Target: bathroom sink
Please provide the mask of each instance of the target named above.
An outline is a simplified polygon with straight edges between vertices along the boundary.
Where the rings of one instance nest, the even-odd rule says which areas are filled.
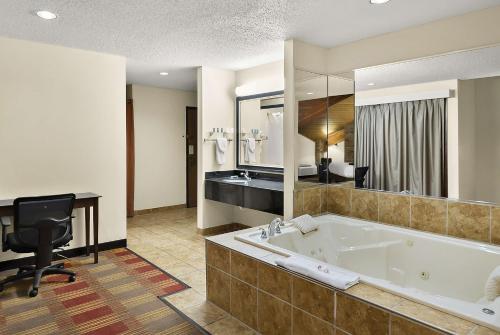
[[[233,183],[244,184],[248,183],[248,180],[241,178],[227,178],[223,179],[223,182]]]

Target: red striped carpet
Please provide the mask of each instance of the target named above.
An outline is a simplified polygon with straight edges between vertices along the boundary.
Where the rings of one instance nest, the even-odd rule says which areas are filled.
[[[207,334],[204,330],[182,314],[161,301],[158,297],[179,292],[189,287],[126,248],[100,252],[99,264],[91,264],[92,257],[71,260],[66,266],[77,273],[77,281],[68,284],[66,276],[55,275],[44,277],[38,296],[30,299],[27,294],[31,281],[19,282],[6,287],[0,294],[0,335],[14,335],[33,334],[39,335],[50,334],[78,334],[101,335],[130,334]]]

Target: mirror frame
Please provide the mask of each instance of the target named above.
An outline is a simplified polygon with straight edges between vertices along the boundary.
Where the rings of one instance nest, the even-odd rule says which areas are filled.
[[[240,144],[241,140],[240,135],[240,102],[247,100],[251,100],[256,99],[281,95],[284,96],[284,90],[276,91],[263,93],[252,95],[244,96],[240,96],[236,97],[236,136],[236,169],[241,170],[257,171],[266,172],[277,173],[284,174],[284,168],[273,167],[257,165],[246,165],[240,163]],[[283,106],[284,109],[284,103]]]

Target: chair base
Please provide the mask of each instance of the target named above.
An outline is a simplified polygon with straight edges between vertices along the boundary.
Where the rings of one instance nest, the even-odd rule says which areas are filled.
[[[29,293],[29,297],[34,297],[38,294],[38,290],[40,285],[41,278],[46,275],[58,274],[69,275],[68,281],[73,283],[76,279],[76,275],[74,272],[64,269],[64,264],[62,263],[50,265],[42,268],[37,269],[36,266],[24,266],[20,267],[16,275],[11,276],[6,278],[0,282],[0,292],[3,291],[5,284],[17,281],[23,279],[33,277],[33,285]]]

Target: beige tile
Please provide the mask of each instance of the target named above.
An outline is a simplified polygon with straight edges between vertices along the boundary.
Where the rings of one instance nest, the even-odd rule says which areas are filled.
[[[409,317],[434,326],[440,329],[443,329],[450,332],[458,334],[468,334],[474,328],[474,324],[470,322],[420,304],[408,300],[404,300],[401,304],[395,307],[394,310],[399,313]]]
[[[434,199],[418,197],[411,197],[411,218],[410,227],[416,229],[429,232],[441,234],[446,234],[447,201],[442,199]]]
[[[327,211],[333,213],[343,215],[350,215],[351,207],[351,188],[347,188],[336,186],[329,185],[327,189]]]
[[[223,272],[211,266],[207,266],[207,300],[215,304],[224,310],[229,312],[230,308],[230,276]]]
[[[214,322],[222,319],[228,316],[228,314],[219,308],[215,305],[207,301],[201,303],[201,304],[189,307],[183,310],[186,315],[198,324],[203,327]]]
[[[257,287],[257,268],[258,262],[251,258],[235,251],[231,251],[231,274],[235,277],[252,285]]]
[[[410,223],[410,196],[392,194],[383,192],[379,192],[379,222],[389,224],[405,227],[409,227]]]
[[[229,316],[208,325],[204,328],[213,335],[229,335],[233,334],[244,335],[256,335],[257,333],[251,329],[244,325],[239,321],[234,318]]]
[[[499,333],[500,332],[481,326],[476,326],[470,334],[471,335],[498,335]]]
[[[463,238],[480,241],[489,242],[490,229],[490,207],[485,205],[448,201],[448,235]]]
[[[258,297],[258,330],[264,335],[286,335],[291,334],[291,305],[275,298],[259,290]]]
[[[175,277],[179,277],[184,275],[198,271],[197,269],[183,262],[179,262],[181,263],[177,263],[161,268]]]
[[[370,191],[353,189],[352,194],[351,216],[362,219],[374,221],[378,221],[378,193]]]
[[[366,301],[389,309],[401,303],[404,299],[397,296],[388,292],[383,291],[372,286],[365,284],[360,283],[348,289],[346,292],[353,296],[357,297]]]
[[[288,302],[291,302],[291,275],[285,271],[273,266],[263,263],[259,262],[258,269],[258,288],[278,297],[279,298]]]
[[[327,208],[328,201],[327,192],[327,186],[323,186],[322,188],[321,186],[321,213],[325,213],[328,211]]]
[[[492,207],[491,210],[491,242],[495,244],[500,244],[500,207]]]
[[[319,335],[334,335],[334,328],[332,324],[324,321],[311,315],[296,308],[293,308],[293,335],[312,335],[310,334]]]
[[[294,190],[294,199],[293,216],[296,217],[301,216],[303,213],[303,192],[300,190]]]
[[[444,333],[432,329],[426,326],[416,323],[413,321],[393,315],[391,318],[391,335],[439,335]]]
[[[206,248],[206,260],[207,264],[211,265],[229,274],[230,268],[230,250],[223,247],[213,243],[207,241]]]
[[[384,334],[388,334],[389,330],[389,314],[386,312],[341,293],[336,293],[336,316],[335,325],[345,331],[354,335]]]
[[[334,306],[334,294],[333,290],[296,276],[293,276],[292,293],[292,303],[294,306],[306,311],[328,322],[333,322]]]
[[[257,329],[257,289],[237,279],[231,278],[231,296],[230,311],[231,315],[235,317],[253,329]]]
[[[198,305],[206,301],[205,296],[199,293],[192,289],[188,289],[181,292],[170,295],[164,298],[164,299],[172,304],[179,309],[186,309],[186,308]]]
[[[321,213],[321,188],[317,187],[319,188],[313,188],[305,189],[301,192],[303,192],[303,210],[304,214],[316,215]]]
[[[199,271],[195,271],[177,277],[177,278],[185,283],[190,286],[198,292],[201,293],[205,293],[206,291],[206,273],[204,272]]]

